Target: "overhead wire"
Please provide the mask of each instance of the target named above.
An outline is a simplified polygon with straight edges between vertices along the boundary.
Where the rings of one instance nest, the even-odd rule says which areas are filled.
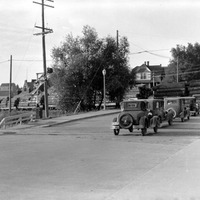
[[[2,64],[10,61],[8,60],[4,60],[6,61],[0,61],[0,64]]]
[[[158,54],[154,53],[151,52],[156,51],[161,51],[159,50],[151,50],[147,51],[149,50],[146,50],[142,51],[130,53],[130,55],[139,54],[144,53],[148,53],[152,55],[164,58],[170,59],[170,57]]]
[[[182,75],[196,73],[200,73],[200,70],[196,71],[188,72],[182,72],[180,73],[179,71],[178,75]],[[174,76],[178,74],[176,73],[171,73],[167,74],[164,74],[164,76]],[[153,77],[160,77],[160,75],[156,75]]]
[[[20,62],[43,62],[42,58],[40,61],[40,59],[36,60],[23,60],[13,59],[13,61]],[[48,61],[53,61],[51,60],[45,60]]]

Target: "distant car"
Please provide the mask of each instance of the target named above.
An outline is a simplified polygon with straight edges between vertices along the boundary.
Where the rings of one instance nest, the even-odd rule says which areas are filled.
[[[190,104],[187,102],[190,102],[191,98],[192,97],[169,97],[164,99],[164,109],[168,111],[173,112],[173,117],[176,118],[180,118],[182,122],[186,119],[190,120]]]
[[[160,125],[162,125],[162,123],[166,121],[170,125],[172,125],[173,119],[173,112],[167,111],[164,109],[164,100],[162,99],[147,99],[148,103],[148,110],[151,111],[153,116],[157,116],[159,117]]]
[[[185,100],[186,107],[187,105],[190,109],[190,114],[191,116],[195,116],[199,114],[199,103],[198,105],[196,97],[192,96],[194,97],[189,97],[186,99]]]
[[[122,102],[121,105],[121,111],[119,115],[113,119],[112,125],[111,127],[113,130],[115,135],[119,135],[120,129],[127,129],[131,132],[133,132],[133,129],[141,129],[141,134],[144,135],[147,133],[147,128],[151,127],[152,128],[153,128],[155,133],[157,130],[160,124],[160,120],[158,115],[154,115],[154,111],[153,113],[149,108],[151,107],[149,101],[145,99],[141,99],[143,100],[127,100]]]

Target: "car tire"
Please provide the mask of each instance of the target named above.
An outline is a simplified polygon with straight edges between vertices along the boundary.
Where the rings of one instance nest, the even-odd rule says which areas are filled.
[[[129,129],[129,132],[133,132],[133,127],[132,125]]]
[[[147,132],[147,128],[146,127],[141,129],[142,136],[145,136]]]
[[[173,118],[175,119],[177,114],[175,110],[173,108],[169,108],[168,110],[167,108],[167,112],[170,112],[170,110],[173,114]]]
[[[119,135],[120,129],[114,129],[114,135]]]
[[[152,129],[154,129],[154,133],[157,133],[158,131],[158,126],[156,126]]]
[[[184,122],[184,118],[181,118],[181,122]]]
[[[172,125],[172,120],[168,120],[169,127],[170,126]]]
[[[133,118],[130,114],[126,113],[124,114],[122,114],[119,118],[119,124],[121,128],[128,129],[133,125]]]

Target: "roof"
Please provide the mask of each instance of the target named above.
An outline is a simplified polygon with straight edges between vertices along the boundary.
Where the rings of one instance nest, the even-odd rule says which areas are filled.
[[[195,97],[187,96],[185,97],[168,97],[164,98],[167,100],[171,100],[184,99],[195,99]]]
[[[149,71],[148,67],[146,66],[148,65],[143,64],[140,66],[136,66],[134,69],[136,73],[141,73],[145,71]]]
[[[148,67],[150,71],[154,72],[156,74],[165,74],[165,68],[160,65],[152,65],[150,66],[150,65],[146,67]]]
[[[150,70],[150,71],[155,73],[156,74],[165,74],[165,67],[163,67],[160,65],[149,65],[143,64],[140,66],[136,66],[134,69],[136,73],[141,73],[147,71],[145,70]]]
[[[33,82],[29,82],[25,81],[24,86],[26,85],[31,89],[33,89],[34,85],[34,83]]]
[[[127,103],[134,102],[147,102],[147,99],[131,99],[122,101],[124,103],[129,102]]]
[[[7,88],[10,84],[10,83],[3,83],[2,82],[1,87],[5,87],[6,86]],[[15,86],[15,83],[11,83],[12,84],[11,85]]]

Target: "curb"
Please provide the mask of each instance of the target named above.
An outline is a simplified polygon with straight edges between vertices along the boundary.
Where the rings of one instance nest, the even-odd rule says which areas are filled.
[[[21,130],[37,128],[46,128],[61,125],[63,124],[72,122],[81,120],[93,118],[103,116],[115,114],[117,114],[121,111],[119,110],[115,110],[115,111],[104,113],[103,112],[101,113],[95,112],[90,115],[91,114],[87,113],[89,115],[85,116],[81,114],[80,115],[76,114],[77,118],[71,118],[73,119],[67,118],[69,119],[63,119],[63,121],[54,122],[56,121],[52,118],[52,123],[51,124],[45,124],[45,119],[44,121],[44,124],[36,125],[27,125],[26,127],[18,126],[15,128],[0,129],[0,135],[5,134],[7,132],[19,132]],[[48,121],[47,120],[46,123],[48,123]]]
[[[38,126],[36,127],[47,128],[45,127],[50,127],[63,124],[72,122],[86,119],[99,117],[100,116],[105,116],[119,113],[121,111],[114,111],[116,112],[108,113],[104,113],[96,115],[87,116],[74,119],[69,119],[65,121],[52,123],[53,124],[46,124]]]

